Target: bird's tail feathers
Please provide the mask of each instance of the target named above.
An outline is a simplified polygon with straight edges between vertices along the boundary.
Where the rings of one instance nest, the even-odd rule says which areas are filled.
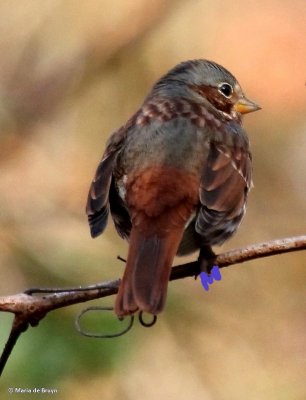
[[[159,313],[163,310],[165,304],[168,284],[172,263],[182,237],[183,229],[174,229],[160,236],[156,233],[150,236],[145,236],[133,226],[130,238],[129,252],[125,272],[117,296],[115,306],[115,311],[118,316],[122,316],[133,313],[138,310],[144,311],[155,315]]]

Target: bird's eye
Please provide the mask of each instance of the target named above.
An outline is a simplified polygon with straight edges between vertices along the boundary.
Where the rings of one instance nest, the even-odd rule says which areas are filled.
[[[226,97],[229,98],[231,97],[233,93],[233,89],[231,85],[227,83],[221,83],[218,87],[219,92]]]

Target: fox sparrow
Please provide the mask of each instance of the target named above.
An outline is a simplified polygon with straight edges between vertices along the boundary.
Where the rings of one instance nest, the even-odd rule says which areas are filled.
[[[96,237],[104,231],[110,211],[119,235],[129,241],[129,249],[125,271],[115,303],[115,312],[120,317],[141,310],[155,315],[164,309],[170,272],[174,256],[188,254],[200,248],[200,262],[205,263],[213,254],[210,246],[221,244],[233,235],[245,214],[247,196],[251,186],[251,157],[248,138],[242,127],[242,114],[258,110],[258,106],[245,97],[239,84],[233,75],[219,64],[205,60],[193,60],[178,64],[156,83],[141,107],[127,122],[111,136],[90,188],[87,205],[87,211],[92,237]]]

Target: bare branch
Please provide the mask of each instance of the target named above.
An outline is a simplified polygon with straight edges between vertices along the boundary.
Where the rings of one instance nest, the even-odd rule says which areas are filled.
[[[26,331],[29,326],[37,326],[40,321],[51,311],[71,305],[109,296],[117,293],[120,281],[118,278],[117,280],[105,282],[87,287],[81,287],[66,289],[29,289],[23,293],[9,296],[0,297],[0,311],[14,313],[15,317],[12,325],[11,332],[0,359],[0,375],[4,368],[13,348],[22,332]],[[306,235],[296,237],[280,239],[252,245],[246,247],[225,252],[216,256],[215,264],[222,268],[247,261],[269,256],[306,249]],[[174,280],[197,275],[200,273],[199,261],[195,261],[174,267],[171,272],[170,280]]]
[[[297,237],[278,239],[266,242],[258,243],[241,248],[228,251],[216,256],[215,264],[220,268],[222,268],[241,263],[257,259],[290,252],[298,251],[306,249],[306,235],[297,236]],[[196,275],[199,273],[199,266],[197,261],[188,263],[172,268],[170,280],[174,280]]]

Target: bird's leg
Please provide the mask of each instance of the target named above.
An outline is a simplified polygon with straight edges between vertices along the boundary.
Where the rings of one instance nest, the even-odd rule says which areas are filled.
[[[200,248],[200,250],[198,260],[200,268],[200,272],[204,272],[210,275],[211,271],[215,264],[216,255],[213,251],[210,245],[205,245]]]

